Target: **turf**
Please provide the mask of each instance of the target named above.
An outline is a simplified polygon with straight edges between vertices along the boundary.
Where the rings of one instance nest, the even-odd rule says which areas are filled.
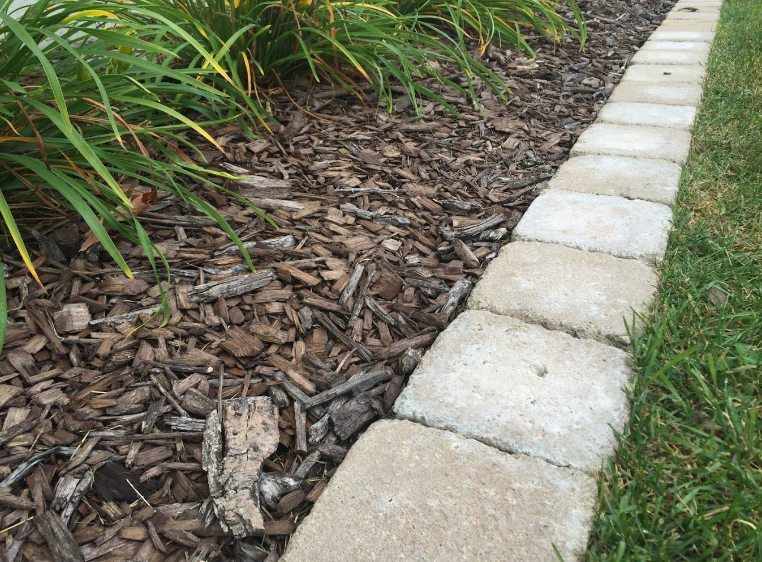
[[[762,76],[762,3],[758,0],[726,0],[709,63],[703,103],[694,132],[692,153],[684,170],[676,210],[675,227],[661,274],[659,296],[653,317],[646,330],[634,338],[634,359],[638,371],[632,386],[633,409],[630,421],[621,437],[618,459],[601,478],[600,506],[586,560],[649,561],[762,560],[762,439],[760,417],[762,402]]]

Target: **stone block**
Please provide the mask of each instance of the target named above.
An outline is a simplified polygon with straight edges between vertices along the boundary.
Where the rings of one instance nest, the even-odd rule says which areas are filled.
[[[699,8],[695,11],[673,10],[667,15],[666,20],[706,21],[711,22],[715,22],[719,20],[719,11],[710,7],[705,8]]]
[[[670,50],[642,49],[632,56],[631,63],[635,64],[686,65],[703,65],[707,62],[708,56],[708,52],[704,50]]]
[[[597,485],[592,478],[581,472],[553,466],[538,459],[502,453],[479,442],[405,421],[380,421],[373,425],[352,448],[309,515],[295,533],[281,562],[385,562],[394,561],[451,562],[495,561],[508,562],[557,562],[553,544],[568,562],[582,561],[597,499]]]
[[[552,243],[585,250],[605,253],[620,257],[637,259],[650,264],[661,262],[665,252],[672,215],[670,208],[656,203],[602,195],[555,191],[539,196],[531,205],[513,232],[513,239]]]
[[[658,82],[645,82],[623,81],[613,90],[608,102],[634,102],[681,106],[699,106],[702,94],[702,87],[696,84],[677,84]]]
[[[626,353],[609,345],[581,339],[485,311],[470,310],[463,313],[440,335],[415,372],[393,408],[398,416],[476,439],[504,451],[538,457],[556,465],[595,472],[600,469],[605,459],[614,454],[616,441],[612,428],[621,432],[629,412],[629,402],[624,389],[632,373]]]
[[[493,260],[472,293],[468,305],[470,309],[486,310],[498,314],[507,315],[580,337],[606,342],[614,341],[624,344],[630,343],[626,323],[635,327],[635,313],[642,315],[647,313],[655,293],[657,277],[652,268],[636,260],[618,258],[605,254],[581,250],[558,245],[533,242],[513,242],[504,247],[497,258]]]
[[[661,30],[657,29],[650,37],[650,41],[687,42],[705,42],[710,45],[713,40],[715,33],[710,31],[683,31]]]
[[[712,43],[701,41],[691,41],[687,40],[675,41],[667,39],[654,39],[651,37],[643,46],[640,50],[662,50],[685,51],[704,51],[709,52]]]
[[[682,168],[675,163],[660,160],[601,155],[584,155],[572,158],[563,164],[550,181],[548,187],[550,191],[572,191],[645,200],[672,206],[677,193]]]
[[[685,20],[675,19],[665,19],[656,31],[674,30],[679,31],[693,31],[714,32],[717,26],[717,22],[711,21]]]
[[[691,130],[696,116],[696,108],[692,106],[668,105],[651,103],[621,102],[612,101],[606,104],[598,114],[598,122],[629,125],[659,126],[686,130]]]
[[[689,132],[673,129],[639,126],[633,126],[601,123],[597,123],[590,126],[579,138],[571,151],[571,155],[590,154],[603,154],[660,159],[667,160],[681,164],[685,163],[690,149],[691,136]]]
[[[622,81],[619,86],[627,82],[649,82],[669,84],[678,83],[702,84],[705,76],[705,71],[704,67],[696,65],[633,65],[628,68],[625,73]]]

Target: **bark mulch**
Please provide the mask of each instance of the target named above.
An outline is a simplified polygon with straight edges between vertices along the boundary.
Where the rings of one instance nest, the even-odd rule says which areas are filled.
[[[489,50],[490,65],[512,89],[506,102],[481,88],[482,111],[452,92],[442,94],[461,114],[455,117],[426,102],[417,117],[405,95],[398,95],[394,113],[377,112],[374,104],[326,87],[289,92],[302,111],[287,100],[273,108],[283,125],[272,137],[250,139],[233,126],[215,133],[229,154],[225,162],[211,148],[207,155],[214,166],[252,177],[234,188],[268,213],[281,227],[276,231],[251,210],[224,194],[199,188],[199,193],[220,209],[245,241],[258,270],[252,274],[217,225],[177,201],[161,201],[141,217],[174,269],[169,291],[170,319],[165,326],[150,318],[162,298],[140,250],[120,243],[138,279],[126,280],[96,247],[77,253],[86,231],[78,224],[38,233],[42,290],[18,264],[8,277],[10,326],[0,368],[0,534],[2,560],[234,560],[274,562],[362,430],[374,420],[387,415],[420,356],[462,308],[473,284],[509,237],[525,209],[554,172],[620,78],[628,60],[674,3],[670,0],[588,0],[580,3],[588,18],[590,39],[583,53],[571,42],[555,49],[535,37],[537,60],[509,51]],[[202,467],[202,442],[207,417],[225,399],[268,395],[276,407],[278,436],[262,466],[260,487],[265,536],[240,540],[225,532],[213,512],[207,473]]]

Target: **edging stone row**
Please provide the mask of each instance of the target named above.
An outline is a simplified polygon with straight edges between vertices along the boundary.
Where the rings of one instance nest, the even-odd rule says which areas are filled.
[[[504,247],[474,289],[466,310],[436,339],[393,408],[399,419],[376,422],[354,445],[312,511],[292,538],[283,562],[448,561],[557,561],[556,549],[565,561],[582,560],[596,507],[598,470],[615,452],[614,431],[622,431],[630,409],[624,389],[633,374],[623,347],[629,343],[625,323],[646,312],[654,297],[657,278],[654,268],[664,256],[682,165],[687,157],[707,59],[721,4],[718,0],[681,0],[638,53],[594,125],[585,130],[572,150],[572,158],[561,166],[546,191],[536,199],[514,231],[514,242]]]

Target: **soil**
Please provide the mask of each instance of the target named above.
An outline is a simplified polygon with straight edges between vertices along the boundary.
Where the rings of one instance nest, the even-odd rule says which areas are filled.
[[[374,102],[325,87],[291,90],[292,99],[274,100],[273,110],[283,125],[273,136],[252,139],[233,126],[214,132],[228,157],[206,150],[211,166],[253,176],[246,182],[225,185],[253,201],[281,227],[277,231],[252,210],[224,193],[199,187],[198,194],[217,206],[245,241],[258,272],[253,275],[217,224],[176,200],[162,200],[140,216],[173,268],[169,292],[170,316],[165,326],[150,316],[162,298],[142,251],[121,240],[120,247],[138,278],[126,280],[97,246],[77,252],[87,230],[81,225],[69,225],[38,234],[42,289],[7,251],[10,325],[0,367],[0,522],[5,560],[227,560],[274,562],[362,430],[375,419],[386,417],[420,356],[464,306],[470,289],[510,235],[525,209],[567,156],[578,135],[593,121],[632,56],[673,5],[673,0],[589,0],[579,3],[588,18],[589,39],[583,52],[570,40],[556,48],[535,36],[536,61],[514,51],[490,48],[487,62],[512,90],[505,100],[477,85],[481,108],[446,89],[442,96],[460,112],[455,116],[425,101],[418,116],[403,93],[398,94],[393,113],[378,111]],[[206,472],[202,469],[202,440],[206,417],[223,399],[268,395],[279,409],[277,450],[263,462],[262,509],[266,535],[239,540],[225,533],[213,514]]]

